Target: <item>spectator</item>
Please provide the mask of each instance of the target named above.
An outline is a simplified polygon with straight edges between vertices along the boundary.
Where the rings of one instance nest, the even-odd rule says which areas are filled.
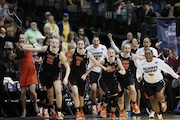
[[[6,41],[5,44],[4,48],[9,49],[10,52],[12,52],[14,47],[13,43],[8,41]],[[14,27],[8,27],[6,30],[8,35],[13,36],[14,36],[15,32],[15,31]]]
[[[50,28],[50,32],[51,34],[58,33],[59,33],[59,29],[57,25],[54,20],[54,16],[53,15],[49,15],[48,20],[48,22],[43,26],[49,26]]]
[[[23,33],[25,33],[30,27],[31,22],[31,18],[27,17],[25,20],[25,24],[23,26]]]
[[[60,36],[61,49],[65,54],[68,50],[68,42],[65,41],[65,37],[62,33]]]
[[[99,30],[102,25],[102,21],[103,15],[102,17],[103,13],[103,8],[102,10],[103,6],[103,0],[90,0],[90,3],[93,16],[92,20],[93,22],[93,27],[94,27]]]
[[[48,19],[51,14],[51,12],[47,11],[46,13],[45,11],[44,17],[45,15],[45,19],[44,23],[46,24],[48,21]]]
[[[132,13],[127,10],[129,9],[127,9],[125,1],[121,1],[120,5],[119,5],[117,10],[116,11],[118,21],[119,31],[120,33],[118,34],[125,34],[127,32],[128,28],[128,26],[132,25],[131,24],[131,21]]]
[[[4,98],[3,87],[4,89],[3,82],[4,76],[6,71],[6,67],[4,65],[4,54],[5,56],[4,52],[4,49],[5,41],[18,42],[14,40],[18,40],[17,39],[19,35],[18,32],[17,32],[15,37],[12,37],[6,34],[6,30],[5,28],[1,28],[0,43],[0,97],[1,95],[0,100],[0,117],[5,117],[7,116],[4,111],[3,106],[4,102]]]
[[[68,40],[66,41],[70,44],[73,44],[75,49],[76,47],[76,33],[73,31],[71,31],[68,35]],[[81,40],[82,40],[82,39],[81,38]]]
[[[127,35],[127,39],[123,41],[122,40],[121,49],[122,47],[125,43],[131,43],[133,38],[133,34],[130,32],[128,32]]]
[[[50,26],[44,26],[43,31],[44,32],[44,36],[47,36],[45,37],[50,36],[53,34],[51,34],[51,30]]]
[[[135,54],[139,47],[138,40],[135,38],[133,38],[131,44],[131,52]]]
[[[13,80],[18,80],[19,76],[19,64],[18,60],[15,60],[15,54],[13,53],[9,53],[7,54],[8,60],[8,66],[7,70],[10,76]]]
[[[79,39],[83,39],[85,41],[85,45],[86,47],[90,45],[89,39],[88,38],[85,34],[84,28],[80,27],[78,30],[78,33],[76,37],[76,44]]]
[[[180,0],[172,0],[171,4],[170,17],[174,17],[172,18],[180,16],[180,8],[179,10],[180,6],[179,7]]]
[[[152,22],[152,18],[155,17],[156,17],[155,11],[154,13],[152,6],[148,3],[146,1],[143,6],[143,10],[140,11],[137,17],[139,21],[140,32],[142,33],[142,37],[146,37],[144,36],[148,35],[148,28],[152,27],[150,26]]]
[[[38,30],[37,25],[37,23],[35,22],[31,22],[30,27],[24,34],[26,35],[28,40],[30,44],[34,44],[38,41],[36,39],[37,35],[40,35],[42,33]]]
[[[72,27],[70,23],[69,22],[69,14],[68,13],[64,13],[63,15],[63,19],[62,20],[58,22],[59,32],[59,34],[64,34],[65,36],[65,41],[67,41],[68,35],[70,32],[71,30],[72,32]]]
[[[8,20],[10,20],[11,19],[10,14],[9,7],[7,3],[6,4],[6,0],[0,0],[0,26],[3,26],[5,21]]]

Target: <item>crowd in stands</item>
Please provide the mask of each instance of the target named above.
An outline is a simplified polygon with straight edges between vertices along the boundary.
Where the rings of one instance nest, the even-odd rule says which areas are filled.
[[[114,2],[107,0],[88,0],[92,9],[92,16],[91,20],[88,20],[90,25],[84,26],[78,25],[76,32],[72,25],[77,23],[71,23],[71,15],[68,11],[63,12],[62,16],[58,16],[49,10],[44,12],[41,16],[37,16],[43,20],[38,22],[34,17],[30,12],[22,8],[17,4],[21,1],[15,0],[0,0],[0,70],[0,76],[9,77],[15,81],[19,81],[21,86],[21,90],[22,114],[21,118],[26,118],[26,87],[29,87],[32,95],[35,113],[36,111],[40,117],[44,116],[38,112],[42,112],[42,108],[38,108],[37,100],[36,85],[39,84],[39,71],[44,60],[43,55],[39,55],[38,51],[49,52],[53,51],[52,43],[60,45],[56,49],[54,57],[57,55],[56,51],[60,51],[63,63],[60,63],[63,70],[62,74],[67,77],[65,69],[69,69],[65,62],[69,63],[74,57],[80,50],[83,56],[90,58],[96,66],[103,68],[104,76],[108,70],[97,63],[97,60],[103,59],[111,56],[115,58],[114,52],[119,55],[119,73],[123,75],[125,70],[129,73],[127,78],[120,76],[119,79],[125,79],[130,78],[129,83],[121,82],[124,94],[126,100],[122,99],[122,95],[112,94],[109,96],[104,95],[105,99],[101,109],[105,109],[107,106],[107,100],[109,103],[109,97],[113,97],[114,106],[112,106],[112,111],[115,112],[113,107],[116,107],[116,102],[121,109],[122,105],[122,102],[126,101],[124,107],[119,111],[120,117],[126,117],[124,111],[131,111],[131,104],[134,114],[144,113],[148,113],[150,118],[154,118],[154,114],[155,112],[160,115],[162,113],[157,113],[148,99],[144,96],[143,81],[139,81],[136,78],[136,72],[132,72],[127,65],[126,60],[133,60],[133,67],[135,70],[138,65],[137,59],[144,59],[145,51],[150,49],[154,56],[154,57],[159,58],[171,67],[175,73],[180,74],[180,59],[176,50],[176,49],[171,50],[171,49],[167,47],[160,49],[161,42],[157,42],[155,46],[151,44],[151,38],[145,36],[149,36],[151,31],[148,31],[150,26],[155,23],[152,18],[162,17],[175,18],[179,16],[177,12],[173,12],[179,7],[176,2],[180,4],[180,1],[154,0],[114,0]],[[180,95],[180,85],[178,81],[166,72],[162,72],[163,80],[166,84],[164,92],[166,99],[162,104],[164,105],[167,100],[167,112],[173,113],[176,112],[180,112],[180,100],[178,101],[175,97]],[[103,31],[106,27],[106,19],[108,12],[112,12],[114,17],[113,17],[117,22],[113,25],[113,29],[117,29],[115,34],[123,35],[127,35],[126,39],[118,43],[113,40],[113,31],[107,31],[111,32],[106,35],[108,42],[113,49],[107,49],[107,46],[100,44],[101,38],[97,35],[92,37],[86,35],[85,30],[86,27],[93,27]],[[72,92],[77,96],[73,96],[76,106],[76,119],[84,118],[84,113],[80,113],[83,106],[83,91],[78,93],[78,83],[74,83],[74,79],[71,75],[70,83],[73,83],[73,88]],[[101,71],[93,69],[89,76],[92,80],[96,78],[96,82],[90,82],[93,91],[97,92],[98,86],[97,80]],[[99,97],[94,93],[92,97],[92,114],[98,114],[100,109],[98,106],[100,102],[100,98],[96,102],[96,97]],[[3,110],[4,97],[0,98],[0,116],[7,117]],[[3,97],[3,78],[1,78],[0,93]],[[78,1],[71,0],[67,0],[68,5],[76,4]],[[35,52],[27,52],[25,47],[29,48],[33,47]],[[106,117],[106,111],[101,111],[101,116]],[[53,96],[49,96],[52,91],[48,91],[48,96],[52,100]],[[83,0],[80,0],[80,7],[83,7]],[[54,109],[51,100],[51,104],[50,108]],[[57,112],[62,118],[62,113]],[[102,64],[108,62],[105,59]],[[116,66],[117,62],[110,66]],[[114,112],[110,117],[114,118]],[[29,80],[28,82],[21,79],[25,79]],[[59,90],[57,86],[56,86],[55,90]],[[47,110],[45,115],[48,117]],[[89,65],[88,70],[92,68]],[[56,98],[60,100],[61,96]],[[34,82],[30,80],[34,78]],[[104,87],[101,83],[100,87]],[[60,93],[56,93],[57,97]],[[62,108],[57,108],[55,109],[59,110]],[[88,53],[84,48],[87,48]],[[82,72],[85,72],[84,67]],[[74,75],[75,73],[68,73]],[[77,98],[79,94],[81,97]],[[60,103],[58,103],[59,106],[61,107]],[[45,45],[50,47],[44,47]],[[26,49],[32,51],[34,50],[28,49]],[[105,76],[103,79],[107,79]],[[82,51],[82,46],[84,47]],[[58,66],[59,63],[55,65]]]

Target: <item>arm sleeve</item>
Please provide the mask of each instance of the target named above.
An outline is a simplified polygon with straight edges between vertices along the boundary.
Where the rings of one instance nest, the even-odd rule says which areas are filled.
[[[160,61],[160,62],[159,66],[160,64],[160,69],[165,72],[170,74],[170,75],[176,79],[178,79],[179,75],[177,75],[171,67],[163,61],[162,60],[158,60]]]
[[[114,41],[111,41],[110,43],[112,48],[117,52],[115,53],[120,53],[121,52],[119,48],[115,45]]]
[[[142,77],[143,71],[142,72],[142,67],[138,62],[138,66],[136,72],[136,78],[139,79],[137,78]]]

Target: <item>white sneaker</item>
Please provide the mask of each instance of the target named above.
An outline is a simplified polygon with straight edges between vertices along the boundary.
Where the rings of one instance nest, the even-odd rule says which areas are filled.
[[[154,118],[154,116],[155,112],[153,111],[152,110],[149,114],[149,118]]]
[[[149,111],[147,107],[146,109],[147,113],[149,114],[149,118],[154,118],[154,116],[155,112],[153,110]]]
[[[163,120],[162,114],[157,114],[157,116],[158,120]]]
[[[57,112],[56,119],[59,120],[63,120],[64,119],[64,115],[60,112]]]

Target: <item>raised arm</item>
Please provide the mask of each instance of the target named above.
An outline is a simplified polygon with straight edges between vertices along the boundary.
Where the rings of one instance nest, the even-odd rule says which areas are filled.
[[[111,33],[107,33],[109,34],[107,35],[110,41],[111,47],[117,52],[115,53],[120,53],[121,52],[119,48],[115,45],[114,40],[112,38],[112,34]]]

